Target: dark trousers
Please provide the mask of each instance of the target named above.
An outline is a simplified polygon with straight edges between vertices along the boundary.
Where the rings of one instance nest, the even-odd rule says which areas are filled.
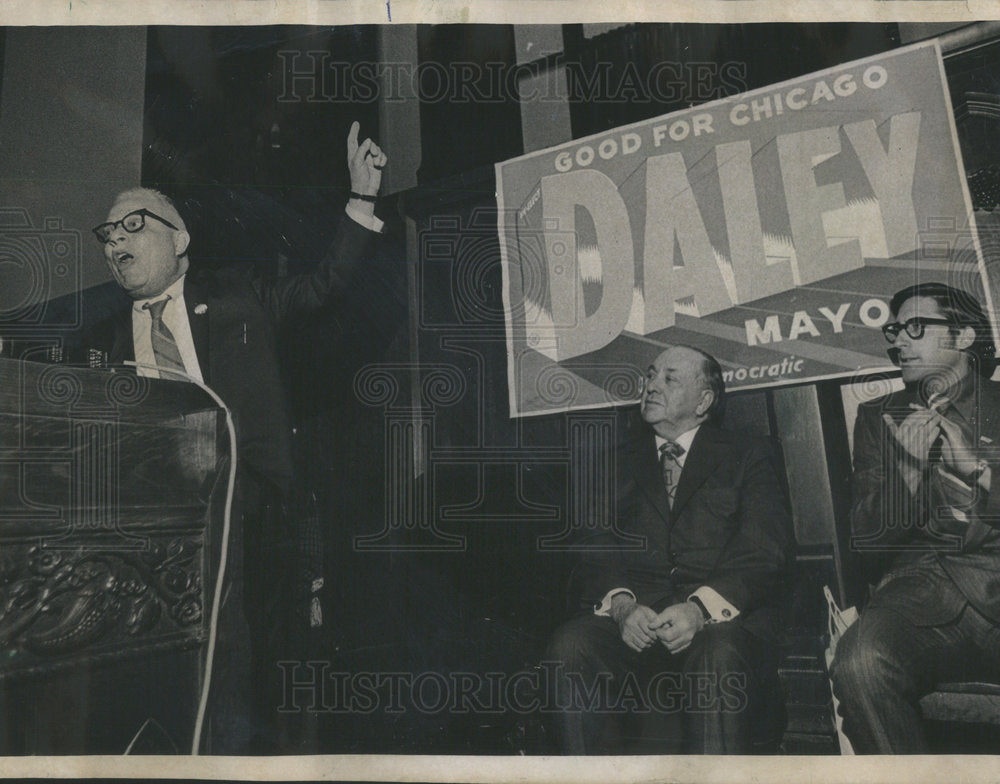
[[[288,630],[292,625],[287,581],[294,567],[289,552],[293,540],[285,529],[287,517],[282,489],[251,471],[243,471],[238,476],[228,542],[227,563],[218,622],[216,647],[203,748],[204,753],[224,755],[248,754],[269,751],[277,732],[278,707],[281,703],[279,671],[275,662],[280,658],[295,659]],[[220,515],[213,547],[213,568],[218,562],[222,528]]]
[[[919,626],[891,607],[879,606],[867,609],[839,642],[831,671],[835,693],[840,701],[840,711],[844,719],[844,730],[857,753],[927,753],[927,742],[918,705],[920,697],[933,690],[936,684],[950,680],[996,679],[1000,673],[1000,628],[967,604],[958,616],[946,624],[934,626]]]
[[[777,655],[772,647],[733,622],[707,625],[684,651],[673,655],[659,643],[638,654],[622,642],[618,626],[611,618],[584,614],[557,628],[544,657],[555,676],[549,679],[546,706],[562,754],[620,753],[625,750],[652,753],[747,754],[761,751],[766,740],[778,741],[785,723],[784,705],[777,679]]]
[[[252,516],[247,510],[254,508],[256,493],[253,483],[240,476],[237,481],[228,539],[225,543],[227,550],[227,559],[219,610],[211,685],[201,749],[204,754],[232,755],[249,753],[252,733],[251,708],[251,664],[252,658],[251,637],[244,606],[244,534]],[[208,596],[213,596],[215,589],[215,577],[223,542],[222,512],[220,507],[213,524],[211,548],[211,584]],[[204,610],[211,613],[211,603]],[[224,489],[216,495],[224,497]]]
[[[304,666],[306,661],[329,658],[323,627],[312,628],[310,619],[311,583],[323,570],[315,561],[322,557],[321,543],[303,541],[313,524],[312,536],[321,537],[320,521],[309,517],[310,509],[295,488],[285,491],[271,483],[262,480],[257,483],[256,494],[244,518],[244,604],[249,627],[252,653],[250,714],[252,722],[251,753],[316,753],[315,714],[285,708],[288,698],[284,691],[286,670]]]

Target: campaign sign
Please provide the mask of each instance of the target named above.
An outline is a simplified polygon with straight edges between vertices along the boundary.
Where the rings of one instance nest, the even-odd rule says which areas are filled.
[[[720,360],[729,390],[796,383],[891,367],[880,328],[889,318],[888,302],[895,291],[922,280],[941,280],[971,291],[993,312],[971,211],[939,47],[931,41],[515,158],[496,166],[508,347],[511,416],[522,416],[635,402],[641,373],[665,346],[682,343],[700,347]]]

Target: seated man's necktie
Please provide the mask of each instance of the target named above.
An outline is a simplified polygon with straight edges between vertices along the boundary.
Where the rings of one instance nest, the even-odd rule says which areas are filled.
[[[675,442],[669,440],[660,446],[660,464],[664,482],[667,491],[670,508],[672,508],[681,471],[680,457],[685,453],[685,449]]]
[[[162,321],[163,311],[170,296],[161,300],[144,304],[143,308],[149,311],[151,318],[151,341],[154,355],[157,366],[166,370],[175,370],[184,371],[185,367],[172,332]],[[164,374],[165,378],[176,380],[177,377],[170,374]]]

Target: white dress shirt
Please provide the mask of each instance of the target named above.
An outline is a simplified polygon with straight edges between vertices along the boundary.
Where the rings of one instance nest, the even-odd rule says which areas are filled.
[[[380,233],[384,225],[383,221],[374,215],[368,215],[362,212],[349,201],[345,208],[345,212],[352,220],[376,233]]]
[[[194,344],[184,297],[184,282],[186,275],[183,275],[160,295],[149,299],[137,300],[133,303],[132,316],[133,340],[138,374],[146,377],[161,378],[159,371],[151,369],[157,365],[152,345],[151,334],[152,315],[146,305],[150,303],[170,297],[163,310],[162,321],[172,334],[183,362],[186,373],[202,383],[203,379]],[[181,377],[165,372],[162,377],[168,380],[185,380]]]

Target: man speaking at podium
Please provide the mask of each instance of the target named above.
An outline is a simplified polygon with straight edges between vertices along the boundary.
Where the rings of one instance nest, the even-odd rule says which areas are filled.
[[[265,708],[261,683],[272,677],[264,641],[270,616],[257,603],[272,600],[275,587],[260,583],[266,557],[261,541],[274,540],[276,531],[262,529],[285,525],[281,511],[287,504],[293,476],[293,450],[290,417],[279,371],[277,332],[286,322],[318,311],[335,293],[350,291],[382,223],[373,213],[386,156],[370,138],[358,144],[358,122],[353,123],[346,143],[352,193],[328,257],[309,272],[265,283],[238,269],[190,271],[187,251],[190,239],[183,219],[166,195],[142,187],[121,192],[111,207],[106,222],[94,228],[113,278],[133,300],[133,307],[98,325],[88,336],[88,347],[107,352],[109,365],[136,361],[139,374],[177,380],[189,376],[212,387],[232,412],[236,423],[238,460],[237,497],[231,520],[226,584],[223,591],[205,750],[214,753],[246,753],[254,733],[265,733],[275,707]],[[244,586],[251,597],[244,617]],[[244,579],[244,555],[249,555]],[[254,728],[251,718],[265,726]],[[251,651],[255,661],[251,677]]]

